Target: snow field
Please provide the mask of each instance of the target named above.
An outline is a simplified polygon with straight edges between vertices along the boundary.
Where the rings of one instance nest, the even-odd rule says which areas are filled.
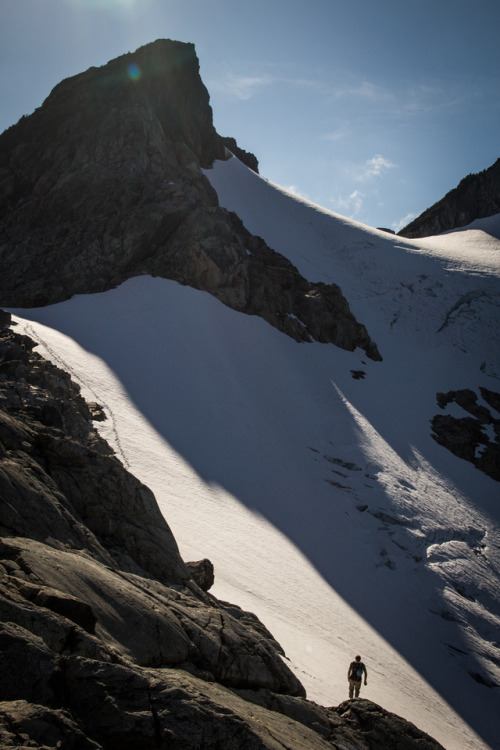
[[[103,404],[109,420],[96,425],[128,469],[151,487],[187,561],[209,556],[215,567],[214,595],[255,612],[286,650],[288,660],[307,689],[309,699],[332,706],[347,698],[347,665],[358,652],[368,667],[368,685],[361,694],[417,724],[451,750],[500,748],[496,724],[497,690],[473,680],[471,672],[499,681],[500,573],[498,484],[434,443],[428,422],[437,411],[436,392],[483,385],[498,391],[498,245],[478,229],[412,243],[362,226],[293,197],[254,174],[233,159],[207,171],[223,205],[238,212],[247,227],[292,260],[306,277],[340,285],[355,314],[379,346],[384,362],[370,362],[361,351],[345,352],[332,346],[295,343],[262,321],[231,311],[209,295],[162,279],[136,278],[107,293],[77,297],[52,307],[16,312],[18,328],[41,341],[39,351],[73,374],[87,399]],[[353,379],[352,370],[363,370],[365,378]]]

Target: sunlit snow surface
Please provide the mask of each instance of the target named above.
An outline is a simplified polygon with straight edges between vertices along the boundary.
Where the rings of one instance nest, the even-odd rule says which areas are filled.
[[[359,350],[349,353],[328,344],[297,344],[261,320],[234,312],[207,294],[163,279],[135,278],[108,293],[80,296],[52,307],[19,311],[18,328],[41,341],[38,350],[72,373],[87,399],[103,404],[109,419],[98,426],[129,470],[151,487],[187,561],[209,556],[216,568],[215,595],[255,612],[283,645],[291,665],[305,685],[310,699],[333,706],[347,698],[347,666],[358,652],[368,666],[368,685],[361,694],[414,722],[451,750],[500,746],[498,711],[500,687],[487,687],[477,679],[500,685],[500,485],[441,447],[431,438],[430,419],[437,413],[436,392],[463,388],[500,390],[499,322],[500,248],[498,218],[488,220],[487,234],[476,221],[473,229],[416,241],[404,240],[355,223],[292,196],[232,159],[206,171],[224,206],[237,212],[248,228],[290,259],[309,280],[339,284],[359,321],[365,324],[384,359],[373,363]],[[354,380],[351,370],[362,370],[366,377]],[[455,403],[449,413],[466,416]]]

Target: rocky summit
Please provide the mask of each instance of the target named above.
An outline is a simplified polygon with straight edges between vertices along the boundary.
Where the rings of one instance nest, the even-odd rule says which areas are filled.
[[[214,572],[209,560],[185,563],[150,490],[129,474],[93,426],[93,416],[101,417],[97,404],[87,405],[69,375],[38,355],[32,340],[5,324],[0,330],[0,714],[0,747],[95,750],[152,749],[287,750],[437,750],[442,746],[408,722],[367,700],[348,701],[328,709],[306,700],[303,687],[288,666],[282,649],[257,617],[209,594]]]
[[[296,340],[332,343],[349,350],[360,347],[375,361],[381,356],[363,324],[355,320],[339,287],[306,280],[286,258],[269,248],[263,240],[250,234],[235,215],[219,207],[217,196],[203,172],[217,160],[231,157],[228,146],[253,169],[258,168],[256,158],[240,149],[233,139],[219,137],[213,125],[208,93],[201,80],[194,45],[160,39],[99,68],[93,68],[58,84],[39,109],[0,135],[0,260],[3,271],[0,283],[1,304],[13,307],[42,306],[67,299],[73,295],[105,291],[132,277],[145,274],[161,276],[211,293],[224,303],[243,313],[258,315]]]

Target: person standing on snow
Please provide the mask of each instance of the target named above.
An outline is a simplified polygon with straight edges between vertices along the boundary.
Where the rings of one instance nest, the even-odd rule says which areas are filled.
[[[359,655],[356,655],[355,661],[351,662],[348,671],[349,695],[349,699],[360,697],[359,696],[363,674],[364,674],[364,684],[367,685],[367,670]]]

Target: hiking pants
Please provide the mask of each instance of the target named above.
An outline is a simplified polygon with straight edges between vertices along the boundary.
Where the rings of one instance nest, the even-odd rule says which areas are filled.
[[[354,697],[358,697],[359,695],[360,690],[361,686],[361,680],[357,681],[352,679],[349,679],[349,698],[351,699]]]

